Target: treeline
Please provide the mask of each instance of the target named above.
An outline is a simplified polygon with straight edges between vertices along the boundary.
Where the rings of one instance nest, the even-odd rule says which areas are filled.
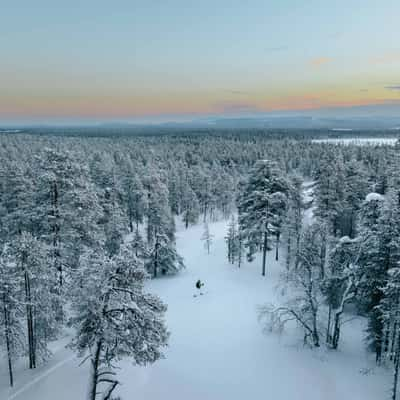
[[[146,277],[177,273],[183,266],[183,261],[175,250],[175,222],[187,227],[198,222],[229,217],[236,209],[239,196],[239,241],[234,224],[230,260],[242,260],[245,245],[251,258],[259,250],[274,248],[286,246],[288,271],[302,271],[307,231],[302,224],[301,177],[315,178],[316,214],[321,220],[321,233],[315,234],[316,243],[323,243],[326,255],[330,254],[335,240],[347,234],[352,241],[358,238],[363,198],[372,191],[381,193],[386,203],[393,186],[387,167],[398,150],[387,146],[341,147],[285,138],[275,141],[259,133],[242,135],[172,136],[121,138],[114,139],[17,135],[1,134],[0,139],[0,309],[1,339],[13,384],[13,365],[17,357],[26,357],[28,366],[34,368],[49,357],[48,343],[58,338],[65,325],[72,324],[77,332],[72,345],[83,356],[90,354],[92,399],[96,399],[99,384],[109,396],[118,383],[112,368],[113,360],[129,355],[139,364],[156,361],[168,337],[163,318],[165,307],[157,298],[143,292]],[[277,176],[273,191],[264,186],[274,206],[257,222],[268,229],[264,236],[252,228],[256,210],[246,199],[258,184],[258,174],[270,167],[272,183],[275,169],[285,177]],[[274,165],[256,164],[246,188],[246,180],[255,160],[270,159]],[[371,319],[375,305],[370,304],[364,311]],[[382,275],[386,283],[389,266]],[[341,191],[337,187],[346,182],[347,187]],[[285,196],[273,194],[281,191]],[[338,308],[332,303],[332,311]]]

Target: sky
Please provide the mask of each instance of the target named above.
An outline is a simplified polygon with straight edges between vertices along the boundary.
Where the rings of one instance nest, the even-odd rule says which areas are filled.
[[[149,121],[187,119],[212,115],[255,115],[259,113],[288,111],[293,113],[367,105],[390,106],[400,102],[400,0],[207,0],[197,1],[187,0],[131,1],[75,0],[64,1],[48,0],[0,0],[0,122],[103,121]]]

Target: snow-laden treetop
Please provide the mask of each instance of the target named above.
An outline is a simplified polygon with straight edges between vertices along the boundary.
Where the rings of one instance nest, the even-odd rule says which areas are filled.
[[[372,192],[367,195],[365,200],[368,202],[371,201],[381,201],[385,198],[380,194],[375,192]]]

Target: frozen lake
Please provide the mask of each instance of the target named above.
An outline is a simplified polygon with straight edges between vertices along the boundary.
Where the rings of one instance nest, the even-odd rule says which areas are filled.
[[[393,137],[389,138],[378,138],[380,137],[372,138],[352,138],[331,138],[317,139],[313,139],[312,142],[317,143],[326,143],[346,145],[352,144],[361,145],[394,145],[397,140],[398,139]]]

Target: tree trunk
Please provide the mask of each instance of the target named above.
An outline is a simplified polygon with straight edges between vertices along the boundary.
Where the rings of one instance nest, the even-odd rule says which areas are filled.
[[[287,282],[289,280],[289,276],[291,261],[291,234],[289,233],[287,240],[286,259],[286,278]]]
[[[4,291],[3,295],[3,299],[4,319],[4,330],[6,341],[6,346],[8,362],[9,378],[10,386],[13,387],[13,372],[11,348],[10,320],[10,314],[7,305],[6,293]]]
[[[59,229],[60,231],[59,221],[60,215],[59,217],[58,196],[58,191],[57,182],[54,182],[53,189],[53,216],[54,220],[53,231],[53,243],[54,261],[54,265],[59,274],[59,284],[61,289],[63,282],[63,271],[62,264],[59,259],[60,254],[59,249]]]
[[[301,238],[300,231],[296,233],[296,246],[295,263],[295,270],[297,270],[300,262],[300,240]]]
[[[400,334],[399,337],[397,341],[396,351],[395,358],[395,363],[394,372],[393,385],[392,400],[396,400],[397,398],[397,394],[398,378],[400,362]]]
[[[334,325],[332,339],[332,348],[336,350],[338,347],[339,340],[340,336],[340,319],[341,313],[335,313],[334,321]]]
[[[390,352],[390,360],[392,360],[395,353],[396,341],[397,324],[396,320],[393,325],[391,341]]]
[[[313,339],[313,343],[315,347],[319,347],[320,346],[319,341],[319,335],[317,325],[317,315],[315,309],[313,311],[313,330],[312,335]]]
[[[205,223],[207,218],[208,204],[206,203],[205,202],[204,207],[203,222]]]
[[[25,281],[25,291],[26,313],[27,322],[28,342],[29,368],[31,369],[36,368],[36,364],[33,331],[33,319],[31,299],[30,283],[29,276],[26,270],[24,275]]]
[[[94,354],[94,356],[91,360],[91,375],[89,385],[90,385],[89,390],[89,395],[88,400],[96,400],[97,395],[98,373],[101,351],[101,341],[98,341],[95,346],[96,346]]]
[[[280,236],[280,232],[278,231],[276,235],[276,247],[275,260],[278,261],[279,259],[279,252]]]
[[[131,213],[129,211],[129,227],[131,234],[133,231],[133,222]]]
[[[332,341],[331,330],[331,322],[332,308],[330,304],[329,303],[328,314],[327,330],[326,335],[326,343],[330,345],[331,345]]]
[[[266,257],[268,241],[267,232],[266,230],[264,233],[263,250],[262,248],[263,253],[262,268],[262,276],[265,276],[266,270]]]
[[[243,251],[242,240],[239,235],[238,244],[239,247],[238,252],[238,268],[242,267],[241,266],[243,254]]]
[[[153,277],[155,278],[157,277],[158,267],[158,259],[159,243],[158,241],[159,239],[157,234],[156,238],[155,249],[154,266]]]

